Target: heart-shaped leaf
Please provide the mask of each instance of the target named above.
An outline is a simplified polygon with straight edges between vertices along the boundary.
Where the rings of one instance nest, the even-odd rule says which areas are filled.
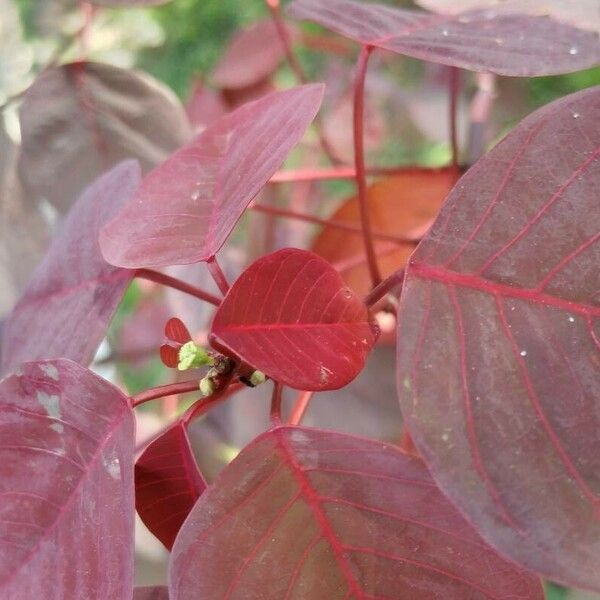
[[[13,369],[23,361],[44,358],[66,357],[85,365],[91,361],[118,304],[134,273],[108,265],[101,256],[97,238],[100,228],[133,193],[141,178],[139,165],[134,161],[126,161],[115,167],[92,184],[73,207],[44,259],[34,273],[28,286],[7,322],[2,342],[1,366],[3,372]]]
[[[236,34],[214,71],[211,79],[216,86],[227,89],[235,89],[246,88],[258,84],[275,72],[280,63],[285,57],[285,49],[272,19],[269,18],[258,22]],[[286,25],[290,39],[294,36],[294,31],[291,26]]]
[[[135,467],[136,508],[142,520],[151,532],[170,550],[181,525],[207,485],[198,469],[187,434],[185,424],[180,419],[147,447],[137,461]]]
[[[362,368],[367,355],[376,340],[377,332],[362,301],[345,285],[341,277],[325,260],[310,252],[294,249],[284,249],[257,260],[235,282],[217,311],[212,327],[212,335],[217,337],[216,343],[277,381],[301,390],[339,389],[353,379]]]
[[[372,230],[379,232],[414,239],[415,243],[402,243],[375,240],[374,246],[379,266],[384,277],[390,275],[405,263],[415,248],[415,244],[425,233],[440,209],[442,203],[459,177],[455,169],[442,169],[438,171],[408,170],[378,182],[368,188],[368,207]],[[312,250],[335,266],[349,286],[357,293],[365,295],[371,290],[371,281],[366,261],[362,236],[331,227],[324,227],[312,244]],[[340,206],[330,218],[336,222],[360,226],[360,207],[357,198],[351,198]]]
[[[189,139],[191,131],[184,109],[171,91],[148,75],[94,62],[78,62],[44,70],[28,90],[19,111],[22,137],[18,168],[27,196],[31,199],[47,199],[62,212],[66,212],[85,188],[101,174],[119,162],[131,158],[138,158],[144,171],[148,170]]]
[[[403,288],[398,335],[398,387],[403,413],[412,435],[438,483],[492,545],[519,563],[554,580],[600,590],[600,351],[600,306],[598,266],[600,259],[600,212],[597,205],[600,182],[600,86],[566,97],[536,112],[465,174],[450,196],[431,231],[411,258]]]
[[[68,360],[26,363],[19,374],[12,375],[0,382],[0,530],[0,597],[17,600],[26,599],[63,600],[67,598],[102,598],[120,600],[131,600],[133,589],[133,542],[134,530],[133,466],[134,420],[128,401],[118,390],[86,369]]]
[[[416,600],[438,598],[447,600],[524,598],[540,600],[544,597],[539,580],[499,557],[474,531],[438,490],[421,461],[383,443],[331,432],[301,428],[279,428],[262,435],[241,452],[195,505],[174,546],[170,570],[170,591],[172,600],[225,600],[356,599]]]
[[[513,76],[536,76],[572,72],[596,65],[600,60],[600,39],[595,32],[581,30],[544,16],[507,13],[490,9],[443,16],[350,0],[293,0],[290,10],[294,17],[311,20],[363,44],[378,47],[409,56],[429,61],[473,70]]]
[[[145,177],[133,199],[102,231],[101,244],[104,255],[110,263],[124,267],[163,266],[192,263],[207,260],[219,250],[248,204],[280,166],[291,149],[296,145],[317,113],[323,94],[323,84],[311,84],[275,93],[243,106],[206,129],[192,142],[177,152]]]

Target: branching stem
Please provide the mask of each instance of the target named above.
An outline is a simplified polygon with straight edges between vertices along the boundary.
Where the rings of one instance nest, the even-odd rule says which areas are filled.
[[[274,381],[272,396],[271,400],[270,417],[272,424],[276,426],[281,424],[281,414],[282,402],[283,384]]]
[[[215,256],[212,256],[207,262],[208,269],[212,277],[222,294],[225,296],[229,290],[229,285],[225,276]]]
[[[201,289],[186,283],[178,279],[157,271],[149,269],[137,269],[134,277],[145,279],[177,290],[212,304],[216,306],[220,306],[220,299],[213,295]]]
[[[132,396],[131,399],[132,407],[136,407],[146,402],[157,399],[194,391],[199,392],[199,380],[193,380],[173,383],[151,388]]]
[[[303,391],[298,394],[295,404],[292,409],[288,422],[291,425],[299,425],[301,422],[305,414],[311,400],[314,395],[314,391]]]
[[[365,297],[364,301],[367,306],[371,307],[374,305],[393,289],[402,284],[405,270],[404,269],[400,269],[387,278],[379,284]]]

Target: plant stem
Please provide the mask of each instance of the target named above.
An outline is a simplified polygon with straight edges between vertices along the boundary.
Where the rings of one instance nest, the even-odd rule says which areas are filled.
[[[470,122],[469,126],[467,154],[467,161],[469,165],[475,162],[485,151],[485,128],[490,115],[493,103],[496,96],[495,75],[490,74],[481,73],[477,75],[477,91],[471,102],[469,110],[469,118]]]
[[[272,424],[276,426],[281,424],[281,414],[282,398],[283,386],[281,383],[274,381],[272,396],[271,400],[270,417]]]
[[[182,418],[184,423],[186,426],[194,419],[204,414],[216,406],[220,404],[242,389],[246,388],[245,384],[238,383],[234,383],[206,398],[197,401],[186,413]]]
[[[210,273],[217,286],[223,295],[224,297],[229,290],[229,285],[223,272],[217,261],[215,256],[213,256],[207,260],[207,265]]]
[[[278,208],[261,204],[256,204],[249,206],[252,210],[282,217],[294,219],[323,226],[359,234],[363,234],[361,227],[339,221],[323,219],[311,215]],[[373,230],[372,234],[374,238],[386,241],[395,242],[400,244],[415,243],[420,239],[414,238],[397,236]]]
[[[366,175],[364,153],[364,139],[363,124],[364,118],[364,95],[365,79],[370,55],[373,48],[367,45],[362,47],[357,64],[354,88],[353,126],[356,181],[362,229],[366,256],[373,287],[377,286],[382,281],[375,253],[368,209]]]
[[[265,0],[285,53],[287,61],[296,78],[300,84],[306,84],[308,80],[307,76],[294,51],[288,30],[282,18],[280,4],[279,0]],[[319,114],[314,121],[321,148],[328,158],[333,164],[340,164],[340,159],[336,156],[334,151],[326,137],[323,130],[323,124]]]
[[[199,379],[187,381],[172,383],[148,389],[135,395],[131,396],[131,403],[134,408],[148,401],[178,394],[196,391],[199,392]]]
[[[180,280],[160,272],[149,269],[137,269],[134,277],[145,279],[172,288],[210,303],[216,306],[220,306],[220,299],[213,295],[201,289],[186,283]]]
[[[369,307],[374,305],[382,298],[394,288],[399,285],[401,285],[404,277],[405,269],[402,268],[391,275],[374,288],[364,299],[364,303]]]
[[[459,164],[459,151],[457,135],[457,116],[458,98],[460,87],[460,71],[457,67],[451,66],[449,69],[449,101],[450,142],[452,151],[452,163],[453,167],[458,168]]]
[[[301,422],[305,414],[311,400],[314,394],[314,391],[303,391],[298,394],[295,404],[292,409],[288,422],[291,425],[299,425]]]

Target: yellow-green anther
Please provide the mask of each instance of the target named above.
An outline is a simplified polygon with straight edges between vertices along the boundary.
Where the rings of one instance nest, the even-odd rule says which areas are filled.
[[[199,388],[202,394],[206,397],[211,395],[216,391],[216,386],[212,378],[208,377],[205,377],[199,381]]]
[[[196,345],[192,340],[182,345],[179,351],[179,357],[178,370],[183,371],[187,370],[191,368],[195,368],[212,363],[212,359],[208,354],[204,348]]]
[[[253,386],[256,386],[261,384],[265,382],[266,380],[266,375],[262,372],[258,370],[255,370],[250,377],[250,381]]]

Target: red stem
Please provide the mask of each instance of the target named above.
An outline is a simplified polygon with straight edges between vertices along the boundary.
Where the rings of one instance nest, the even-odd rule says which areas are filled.
[[[190,408],[182,418],[183,421],[186,426],[194,419],[204,414],[216,406],[220,404],[242,389],[248,387],[241,383],[234,383],[220,391],[218,391],[214,394],[198,401]]]
[[[222,270],[217,261],[215,256],[213,256],[207,260],[207,265],[210,273],[212,277],[224,297],[229,290],[229,285],[225,276]]]
[[[131,396],[131,403],[134,408],[144,403],[152,400],[174,395],[195,391],[199,392],[199,380],[190,380],[192,381],[178,382],[148,389],[135,395]]]
[[[314,391],[303,391],[298,394],[297,398],[290,415],[288,423],[291,425],[299,425],[301,422],[305,414],[311,400],[314,394]]]
[[[371,46],[362,46],[357,65],[354,88],[354,99],[353,122],[354,144],[356,178],[362,230],[366,256],[373,287],[377,286],[381,281],[381,276],[377,262],[374,246],[368,209],[367,189],[364,150],[364,134],[363,130],[364,112],[364,95],[365,79],[370,55],[373,49]]]
[[[449,83],[450,87],[449,94],[449,111],[450,133],[450,141],[452,152],[452,163],[453,167],[458,168],[459,164],[459,153],[457,129],[457,116],[458,98],[460,87],[460,71],[458,67],[451,66],[449,69]]]
[[[160,272],[149,269],[137,269],[134,277],[145,279],[177,290],[190,295],[219,307],[221,302],[219,298],[201,289],[186,283],[180,280]]]
[[[250,207],[252,210],[282,217],[294,219],[327,227],[330,227],[358,234],[362,234],[362,228],[357,226],[339,221],[323,219],[311,215],[269,206],[262,204],[255,204]],[[377,231],[372,232],[374,238],[386,241],[395,242],[400,244],[415,243],[421,239],[397,236]]]
[[[274,384],[271,401],[270,416],[271,421],[273,425],[280,425],[282,420],[281,415],[282,400],[283,386],[281,383],[273,381]]]
[[[379,284],[365,297],[364,302],[368,307],[374,306],[377,302],[398,285],[402,285],[405,269],[403,268],[394,273]]]

